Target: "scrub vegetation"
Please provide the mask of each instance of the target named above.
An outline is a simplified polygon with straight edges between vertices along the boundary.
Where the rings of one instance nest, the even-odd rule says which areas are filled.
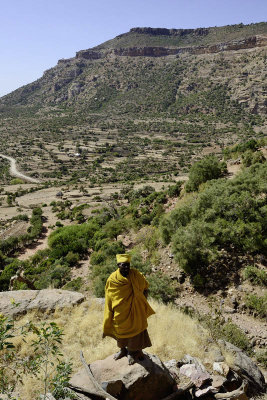
[[[76,349],[83,349],[84,355],[88,363],[90,363],[98,359],[103,359],[116,351],[116,342],[111,338],[102,339],[102,330],[103,308],[97,301],[90,300],[74,308],[71,312],[59,310],[53,314],[43,315],[41,317],[48,326],[51,323],[55,324],[59,330],[63,328],[63,334],[60,348],[65,362],[72,364],[72,369],[76,372],[80,367],[79,351]],[[157,313],[149,318],[149,331],[153,332],[153,347],[147,349],[149,353],[156,354],[164,361],[174,358],[178,360],[186,354],[205,359],[210,362],[214,361],[214,357],[212,349],[206,351],[210,337],[208,330],[203,328],[197,321],[179,311],[170,305],[167,306],[157,302],[150,300],[150,304]],[[36,394],[40,392],[40,382],[38,378],[30,375],[25,375],[22,381],[18,388],[23,399],[28,400],[35,398]],[[34,356],[34,347],[30,344],[35,338],[34,332],[24,341],[22,336],[17,336],[12,340],[17,350],[19,357],[30,357]],[[26,324],[30,320],[33,325],[40,326],[40,315],[37,314],[29,314],[16,321],[16,327]],[[49,362],[57,361],[54,356],[50,355]],[[228,360],[229,355],[225,354]],[[175,324],[176,329],[172,329]]]
[[[30,320],[40,330],[42,321],[53,326],[60,337],[60,347],[66,363],[53,383],[68,379],[72,362],[74,372],[79,366],[77,348],[82,348],[89,363],[115,352],[115,342],[110,338],[101,341],[102,307],[92,296],[103,298],[107,276],[116,269],[115,254],[127,252],[131,254],[133,267],[139,269],[149,281],[151,302],[157,313],[150,318],[149,328],[153,333],[153,347],[149,350],[163,359],[180,358],[186,353],[202,358],[213,358],[205,350],[209,337],[229,340],[266,365],[262,337],[254,337],[254,323],[262,324],[266,314],[266,259],[267,255],[266,228],[266,108],[262,83],[264,79],[266,57],[264,45],[267,23],[190,30],[166,31],[137,28],[95,48],[80,52],[72,59],[62,60],[35,82],[25,86],[0,99],[0,152],[16,159],[19,170],[40,183],[29,183],[10,175],[8,160],[0,159],[0,291],[54,288],[81,291],[91,299],[70,311],[58,311],[53,314],[29,314],[10,324],[11,328],[2,329],[3,335],[15,325],[24,326]],[[19,335],[10,338],[19,357],[32,356],[34,348],[29,343],[46,330],[27,332],[27,342]],[[28,374],[22,377],[19,390],[23,399],[32,399],[40,389],[38,378]],[[252,320],[253,339],[258,347],[255,354],[245,328],[234,323],[234,318],[238,312],[244,321]],[[159,57],[146,52],[160,45],[169,55]],[[193,306],[201,308],[199,315],[194,312]],[[97,57],[89,58],[92,50]],[[1,317],[2,325],[6,324],[5,317]]]

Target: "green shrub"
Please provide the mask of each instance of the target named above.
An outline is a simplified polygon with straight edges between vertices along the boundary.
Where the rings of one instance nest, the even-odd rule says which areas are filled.
[[[8,291],[11,277],[15,275],[17,271],[20,267],[21,265],[21,261],[16,259],[13,261],[8,265],[5,268],[1,273],[0,276],[0,291]]]
[[[98,251],[94,251],[91,256],[90,258],[90,262],[92,265],[96,265],[103,264],[108,259],[115,259],[115,255],[118,254],[124,253],[125,249],[125,248],[121,241],[110,242],[102,241],[102,245],[99,249]]]
[[[167,303],[174,300],[176,294],[174,288],[173,288],[171,279],[167,276],[161,273],[155,273],[148,276],[147,279],[149,283],[149,296],[165,303]]]
[[[120,235],[125,229],[126,225],[124,220],[120,219],[113,219],[108,222],[107,222],[103,228],[104,233],[105,233],[108,238],[114,238],[117,240],[118,235]]]
[[[180,195],[181,189],[183,182],[181,181],[179,181],[174,185],[169,186],[167,192],[168,196],[172,198],[177,197]]]
[[[259,297],[256,295],[252,294],[247,296],[245,301],[246,307],[255,312],[261,317],[263,318],[266,317],[267,313],[267,292],[264,296],[260,297]]]
[[[265,254],[267,250],[267,243],[266,239],[267,233],[266,215],[267,209],[265,197],[266,187],[267,163],[253,165],[231,180],[215,180],[208,182],[201,192],[189,198],[187,203],[183,204],[164,218],[159,226],[163,240],[167,244],[171,242],[175,258],[186,271],[194,275],[201,272],[201,268],[207,265],[218,257],[221,248],[254,254],[258,252]]]
[[[66,255],[70,252],[76,253],[81,255],[86,253],[91,243],[93,237],[95,233],[100,227],[96,224],[92,222],[86,224],[66,226],[58,229],[56,231],[52,232],[48,239],[48,244],[51,249],[51,253],[54,258],[59,258]]]
[[[222,176],[226,171],[226,164],[221,162],[215,157],[215,156],[211,155],[206,157],[192,165],[189,172],[189,180],[185,187],[187,192],[195,191],[199,188],[200,184],[201,184],[209,180],[216,179]]]
[[[262,163],[266,160],[262,152],[260,151],[253,152],[252,150],[248,150],[243,154],[242,155],[242,162],[245,167],[248,167],[254,164],[258,163]]]
[[[79,254],[75,253],[73,253],[72,251],[66,254],[68,255],[65,256],[65,260],[71,267],[77,264],[80,258]]]
[[[146,275],[150,274],[151,270],[150,264],[147,260],[146,262],[143,261],[141,253],[138,251],[132,251],[131,254],[131,267],[138,269],[139,271],[145,275]]]
[[[263,368],[267,369],[267,351],[266,349],[264,350],[260,350],[256,352],[255,356],[257,361]]]
[[[208,329],[212,338],[216,341],[219,339],[223,339],[233,344],[243,350],[249,354],[251,354],[251,347],[250,342],[245,333],[236,325],[232,322],[227,322],[225,323],[223,318],[218,313],[215,319],[210,316],[212,315],[198,315],[198,318],[203,325]]]
[[[231,322],[227,322],[222,326],[221,335],[223,339],[230,342],[241,349],[245,350],[246,351],[250,351],[250,344],[249,340],[246,335],[238,326]]]
[[[243,271],[243,278],[248,280],[254,284],[263,286],[267,286],[267,273],[265,270],[261,270],[255,266],[251,265],[252,266],[247,266]]]
[[[81,277],[79,277],[67,283],[63,288],[63,289],[73,291],[80,291],[81,288],[83,284],[83,281]]]
[[[70,269],[67,265],[63,265],[55,263],[47,270],[44,271],[38,278],[38,280],[36,280],[35,285],[37,289],[44,289],[50,286],[54,287],[55,288],[60,288],[66,284],[70,279]]]
[[[93,267],[93,287],[94,293],[96,297],[104,297],[105,295],[105,288],[106,282],[111,273],[115,271],[117,268],[116,260],[114,259],[115,260],[111,260],[104,265],[98,265]]]

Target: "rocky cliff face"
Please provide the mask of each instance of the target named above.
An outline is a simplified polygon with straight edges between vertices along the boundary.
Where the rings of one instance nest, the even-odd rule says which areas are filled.
[[[46,71],[42,78],[13,92],[0,100],[0,105],[5,106],[48,104],[53,106],[61,104],[75,106],[77,110],[86,107],[88,112],[103,111],[121,115],[133,111],[138,113],[170,111],[172,115],[194,112],[215,113],[214,102],[209,103],[210,96],[224,96],[218,104],[218,114],[222,113],[221,104],[227,104],[226,98],[238,103],[229,103],[228,108],[238,104],[250,113],[265,115],[265,103],[262,82],[264,72],[264,60],[267,43],[267,23],[244,27],[225,27],[223,31],[227,40],[209,43],[211,34],[220,36],[215,28],[187,29],[133,28],[129,33],[119,36],[108,43],[94,48],[78,51],[73,58],[59,60],[57,66]],[[198,45],[185,46],[184,43],[198,43]],[[186,38],[186,42],[179,42],[180,38]],[[256,34],[248,36],[248,32],[256,32]],[[203,38],[208,40],[203,45]]]

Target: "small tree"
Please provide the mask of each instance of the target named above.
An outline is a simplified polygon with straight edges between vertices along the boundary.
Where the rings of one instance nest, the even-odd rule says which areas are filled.
[[[189,180],[185,188],[187,192],[197,191],[200,184],[212,179],[216,179],[222,176],[227,171],[225,162],[221,162],[213,155],[211,155],[206,157],[192,165],[189,174]]]

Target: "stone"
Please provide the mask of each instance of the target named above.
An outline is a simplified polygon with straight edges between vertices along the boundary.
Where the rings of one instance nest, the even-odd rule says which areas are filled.
[[[178,367],[177,362],[175,359],[174,359],[164,362],[165,367],[167,368],[173,378],[177,381],[179,380],[179,372],[180,372]]]
[[[264,377],[257,365],[240,349],[232,344],[223,340],[218,340],[219,344],[227,351],[232,353],[234,357],[232,369],[237,372],[240,376],[248,382],[248,395],[255,394],[261,392],[266,392],[266,386]]]
[[[69,381],[69,386],[75,390],[78,390],[79,392],[88,393],[95,393],[95,387],[92,382],[89,378],[85,368],[81,368],[77,373],[73,375]]]
[[[207,371],[203,371],[200,367],[199,365],[193,364],[184,364],[180,369],[180,374],[187,376],[195,385],[195,386],[200,387],[206,382],[210,380],[210,375]]]
[[[217,372],[222,375],[224,376],[228,376],[226,375],[228,374],[230,369],[228,365],[224,362],[214,362],[213,365],[213,371]]]
[[[99,360],[92,363],[90,367],[94,377],[97,381],[107,392],[121,400],[153,400],[156,398],[159,400],[173,392],[175,381],[168,370],[157,356],[145,353],[145,357],[144,360],[129,366],[126,356],[119,360],[115,361],[112,355],[103,360]]]
[[[44,289],[42,290],[21,290],[4,292],[0,292],[0,313],[6,315],[13,316],[17,315],[24,314],[29,311],[34,309],[42,311],[52,311],[59,308],[71,307],[80,303],[86,299],[82,293],[75,292],[57,289]]]
[[[211,353],[214,361],[217,362],[221,362],[225,361],[225,357],[222,354],[219,348],[217,347],[215,347],[211,349]]]
[[[212,384],[213,388],[218,389],[226,382],[226,378],[224,376],[220,375],[213,375],[212,378]]]

